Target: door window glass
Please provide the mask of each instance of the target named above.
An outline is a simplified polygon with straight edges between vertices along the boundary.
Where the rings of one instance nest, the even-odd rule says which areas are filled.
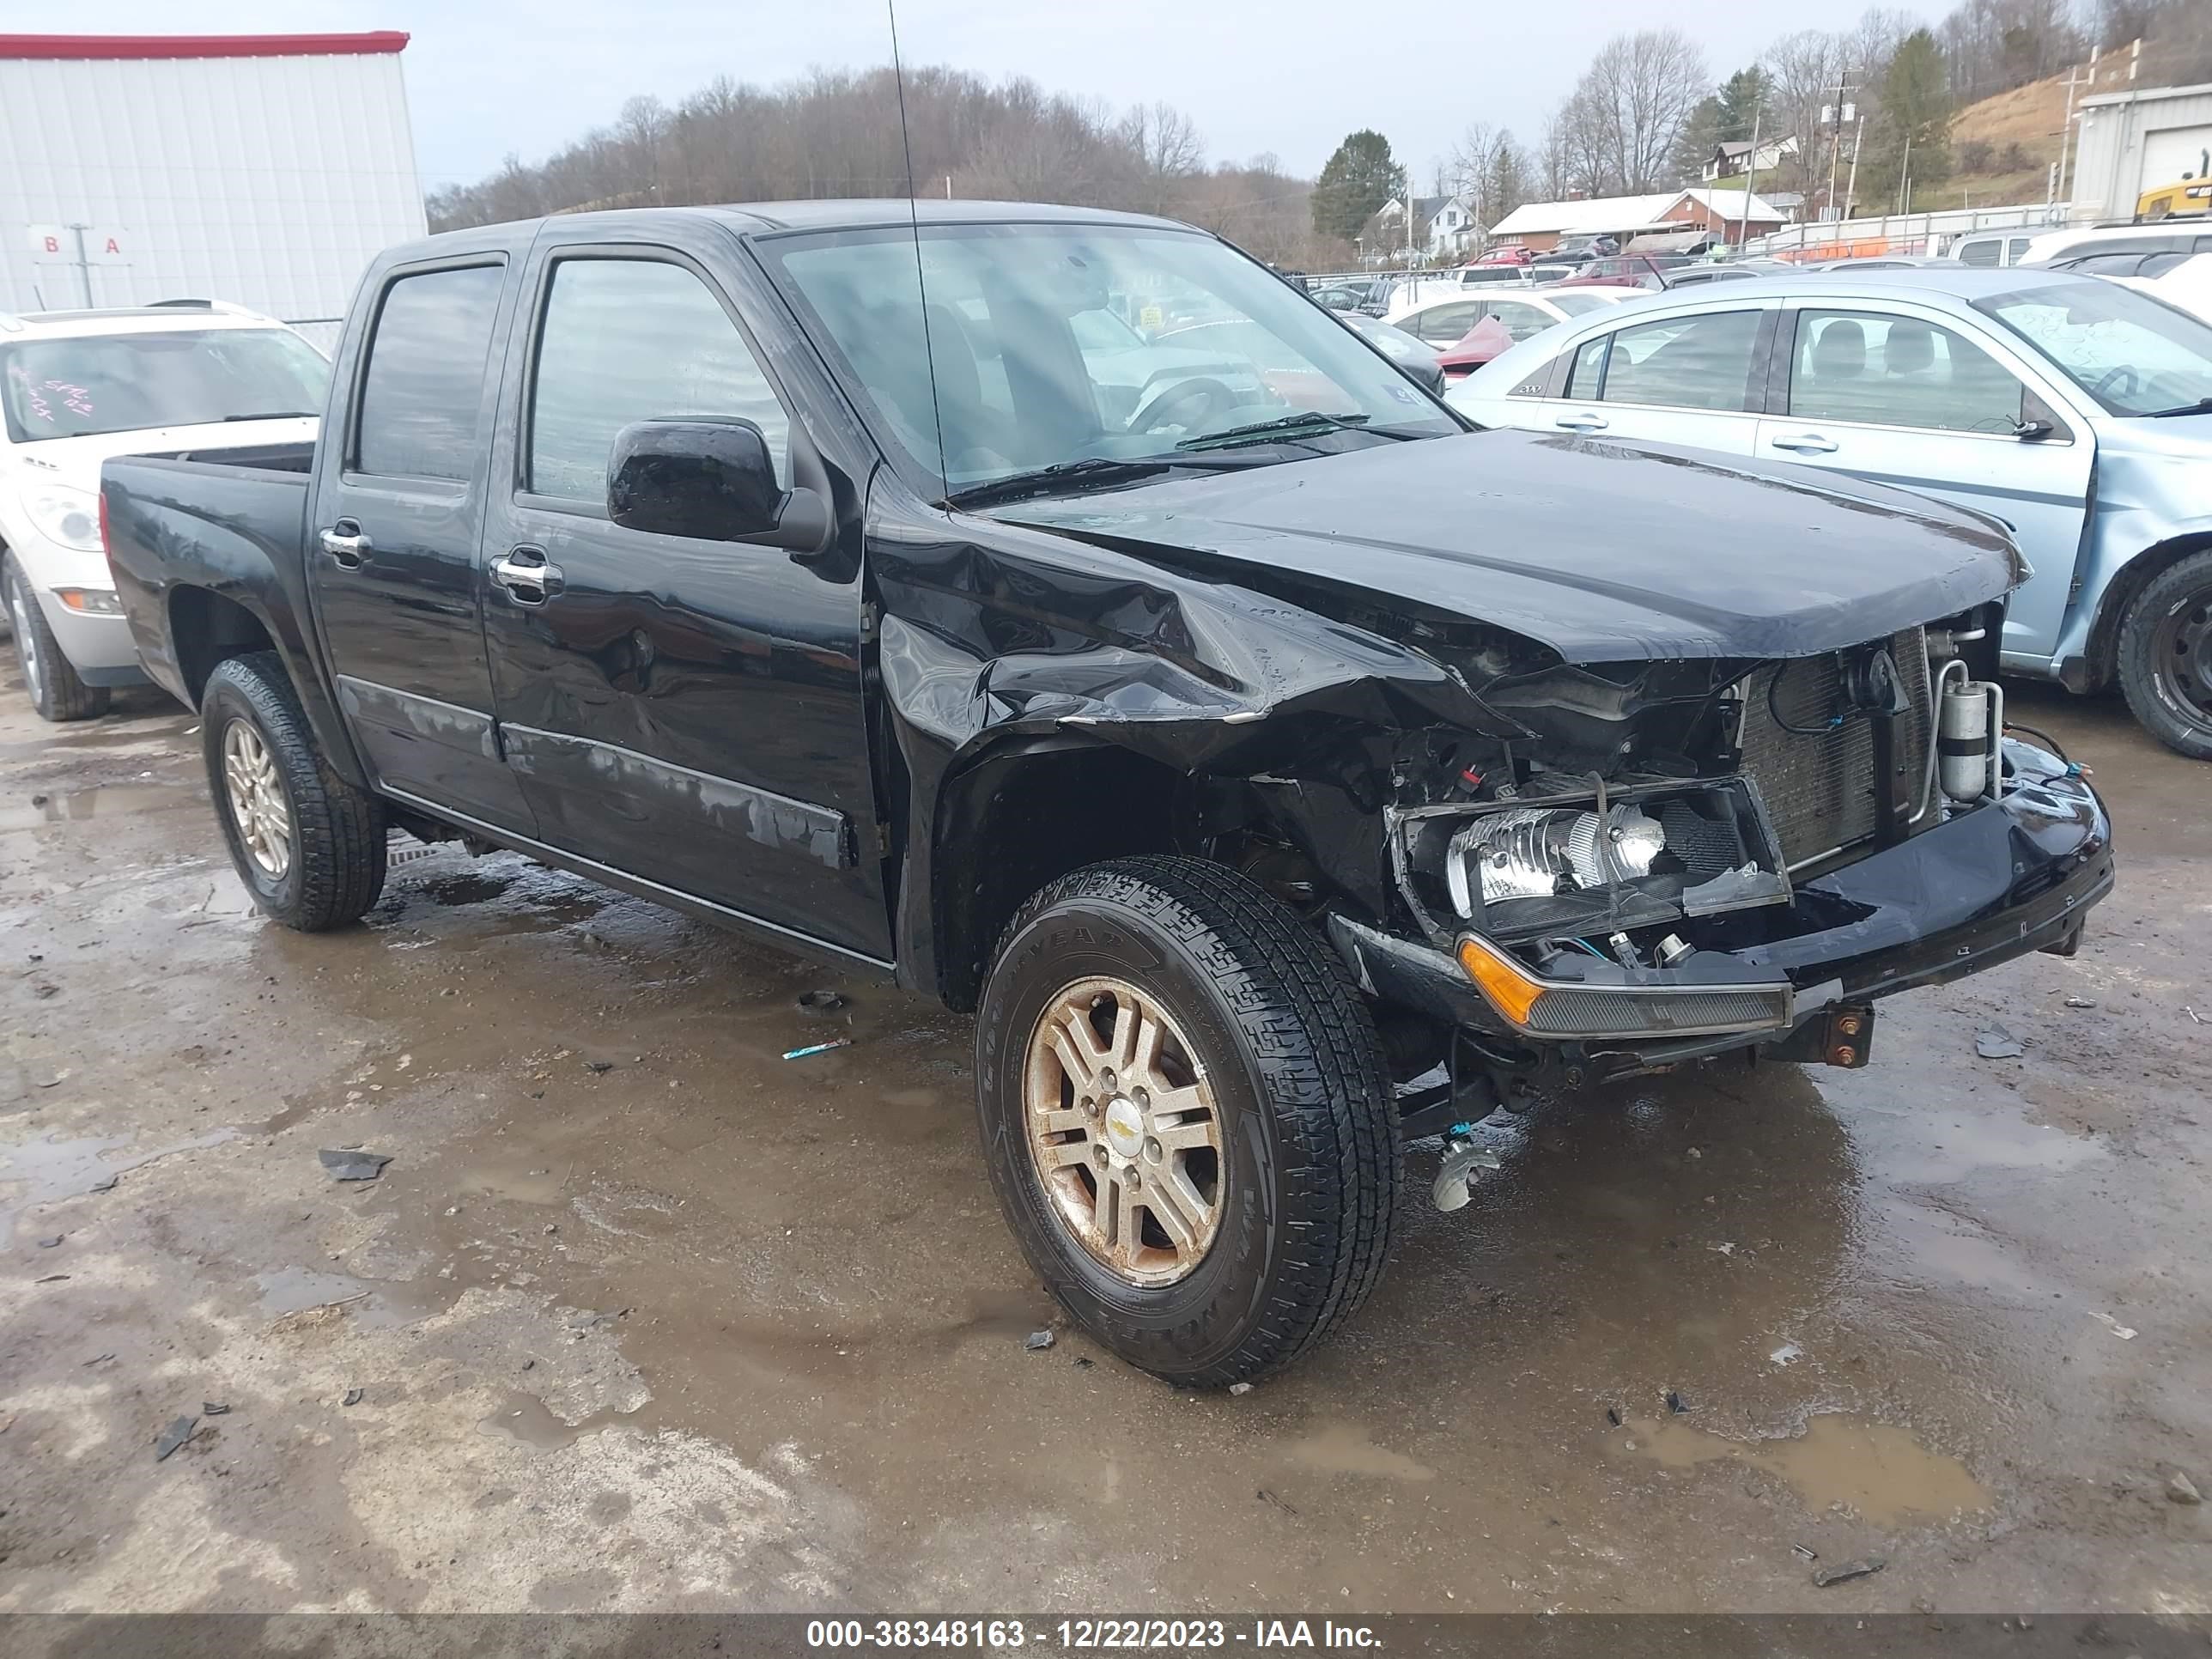
[[[1480,315],[1477,302],[1447,303],[1430,307],[1418,313],[1413,319],[1412,331],[1431,344],[1452,345],[1467,334]]]
[[[1516,343],[1528,339],[1552,325],[1554,319],[1535,306],[1523,301],[1507,300],[1488,301],[1487,314],[1504,326],[1512,340]]]
[[[1846,421],[1925,428],[2008,434],[2021,417],[2023,387],[2016,378],[1977,346],[1952,331],[1913,319],[1877,314],[1806,311],[1799,318],[1790,398],[1790,414],[1798,419]]]
[[[362,387],[354,453],[356,468],[366,474],[463,480],[473,471],[486,361],[505,269],[488,264],[438,270],[401,277],[387,289],[374,326]]]
[[[1761,313],[1754,308],[1666,319],[1617,332],[1602,395],[1606,402],[1711,410],[1742,410]]]
[[[1989,239],[1962,243],[1957,250],[1956,258],[1964,264],[1978,267],[1994,267],[1999,264],[2002,245],[1997,240]]]
[[[1595,400],[1599,395],[1607,349],[1611,341],[1611,336],[1601,335],[1585,342],[1577,349],[1567,389],[1567,398],[1579,401]]]
[[[555,264],[538,350],[532,415],[526,487],[535,494],[577,501],[604,501],[613,440],[623,426],[650,418],[707,416],[745,418],[757,423],[767,440],[780,482],[788,483],[789,422],[745,340],[713,293],[695,274],[680,265],[644,259],[574,258]]]

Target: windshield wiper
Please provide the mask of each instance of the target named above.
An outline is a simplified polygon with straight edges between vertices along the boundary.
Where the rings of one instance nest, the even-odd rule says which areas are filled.
[[[2187,404],[2148,412],[2141,418],[2164,418],[2202,413],[2212,412],[2212,397],[2205,397]]]
[[[996,478],[947,495],[948,506],[971,507],[1048,494],[1069,487],[1086,487],[1133,482],[1157,476],[1170,470],[1176,463],[1164,460],[1137,461],[1094,456],[1066,461]]]
[[[1362,412],[1332,414],[1309,410],[1181,440],[1175,447],[1181,451],[1193,451],[1268,439],[1285,434],[1319,434],[1366,426],[1371,417]]]
[[[314,417],[321,414],[320,410],[282,410],[228,415],[221,417],[223,423],[253,421]]]

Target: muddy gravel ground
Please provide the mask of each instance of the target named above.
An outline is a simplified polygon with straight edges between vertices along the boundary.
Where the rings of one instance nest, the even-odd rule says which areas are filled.
[[[8,684],[0,708],[0,1610],[1230,1610],[1332,1605],[1368,1611],[2037,1609],[2202,1613],[2212,1605],[2212,1521],[2168,1493],[2176,1470],[2212,1489],[2212,772],[2157,749],[2118,705],[2016,692],[2014,707],[2091,764],[2118,821],[2123,877],[2074,961],[2041,956],[1885,1005],[1870,1070],[1728,1067],[1622,1086],[1482,1129],[1504,1164],[1458,1214],[1417,1213],[1383,1290],[1339,1341],[1240,1397],[1182,1394],[1116,1363],[1057,1318],[1003,1229],[977,1158],[967,1022],[515,858],[438,849],[400,866],[367,924],[324,939],[292,936],[251,913],[210,816],[194,719],[150,692],[84,726],[44,726]],[[380,1180],[336,1183],[317,1155],[356,1147],[392,1157]],[[1872,1554],[1885,1572],[1820,1589],[1814,1566]],[[2000,1024],[2025,1045],[2020,1059],[1978,1059],[1975,1036]],[[826,984],[851,1000],[826,1018],[793,1003]],[[852,1047],[789,1063],[783,1050],[842,1036]],[[1435,1166],[1433,1144],[1410,1157],[1417,1195]],[[161,1458],[155,1438],[181,1417],[190,1438]]]

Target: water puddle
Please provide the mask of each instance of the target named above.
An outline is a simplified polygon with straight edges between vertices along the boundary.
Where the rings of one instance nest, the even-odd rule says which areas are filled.
[[[1421,1482],[1435,1479],[1434,1468],[1376,1443],[1366,1430],[1351,1424],[1334,1423],[1323,1425],[1288,1449],[1291,1459],[1307,1468],[1328,1474],[1372,1476],[1403,1481]]]
[[[597,1413],[574,1425],[564,1422],[536,1396],[512,1389],[505,1394],[499,1407],[477,1424],[480,1433],[515,1440],[537,1450],[560,1450],[589,1434],[638,1419],[639,1413],[607,1410]]]
[[[33,829],[52,823],[84,820],[202,805],[198,793],[172,785],[125,784],[97,786],[56,792],[39,797],[26,805],[0,807],[0,831]]]
[[[1958,1461],[1926,1450],[1900,1427],[1832,1414],[1812,1417],[1804,1433],[1794,1438],[1739,1442],[1694,1428],[1678,1417],[1661,1422],[1630,1419],[1621,1431],[1638,1455],[1668,1468],[1686,1468],[1721,1459],[1747,1464],[1784,1479],[1811,1510],[1844,1504],[1877,1525],[1895,1525],[1909,1515],[1938,1519],[1991,1507],[1990,1495]]]
[[[364,1279],[347,1274],[288,1267],[258,1274],[254,1279],[261,1291],[260,1308],[274,1318],[322,1307],[344,1306],[352,1320],[368,1328],[396,1328],[447,1311],[459,1293],[458,1286]]]
[[[225,1126],[202,1135],[133,1153],[113,1155],[131,1144],[131,1135],[34,1140],[0,1149],[0,1193],[15,1186],[22,1188],[0,1200],[0,1247],[11,1242],[17,1218],[32,1206],[89,1193],[104,1182],[163,1158],[222,1143],[238,1137],[239,1130]]]

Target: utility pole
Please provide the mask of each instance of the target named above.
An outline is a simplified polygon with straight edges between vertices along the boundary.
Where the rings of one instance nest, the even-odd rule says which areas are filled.
[[[1858,117],[1856,123],[1853,153],[1845,191],[1844,219],[1848,220],[1855,205],[1856,181],[1863,137],[1864,118],[1863,112]]]
[[[1837,99],[1833,105],[1822,106],[1820,123],[1829,128],[1831,136],[1831,167],[1826,201],[1827,216],[1832,220],[1838,218],[1836,210],[1836,187],[1840,151],[1840,137],[1843,127],[1856,118],[1856,106],[1846,100],[1846,95],[1856,89],[1848,70],[1840,71],[1838,85],[1825,89]]]
[[[1905,134],[1899,189],[1899,210],[1900,214],[1909,216],[1911,198],[1911,132],[1908,125]]]
[[[73,233],[76,252],[75,261],[82,290],[84,305],[88,310],[94,307],[88,258],[86,252],[85,232],[90,227],[80,222],[73,222],[67,227]]]
[[[2070,66],[2065,84],[2066,101],[2061,134],[2062,143],[2052,201],[2065,200],[2071,131],[2074,121],[2074,104],[2079,70]],[[2093,48],[2087,85],[2094,86],[2096,50]]]
[[[1736,245],[1740,252],[1747,240],[1748,210],[1755,185],[1758,167],[1763,103],[1762,100],[1754,103],[1754,118],[1747,163],[1742,207]]]

